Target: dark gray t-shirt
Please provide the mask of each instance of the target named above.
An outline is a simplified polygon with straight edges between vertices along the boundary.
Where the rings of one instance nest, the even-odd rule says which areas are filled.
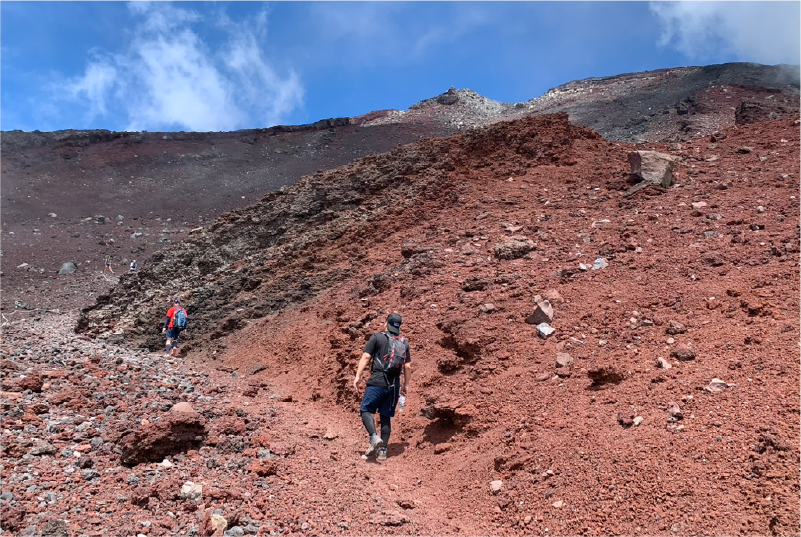
[[[389,345],[389,340],[386,331],[372,335],[363,352],[370,354],[373,358],[371,365],[371,375],[368,380],[367,386],[371,386],[388,387],[387,381],[380,365],[375,358],[383,356],[388,353]],[[408,340],[404,339],[406,346],[406,354],[404,363],[411,363],[410,350]],[[398,375],[388,375],[388,379],[391,385],[400,376]]]

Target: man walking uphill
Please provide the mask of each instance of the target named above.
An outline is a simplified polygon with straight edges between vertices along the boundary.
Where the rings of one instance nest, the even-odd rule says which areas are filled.
[[[173,302],[173,306],[168,310],[165,318],[162,333],[166,333],[166,346],[165,357],[170,357],[173,346],[177,348],[178,339],[181,332],[186,326],[188,318],[186,311],[181,305],[180,300],[176,298]]]
[[[371,360],[371,371],[360,407],[362,421],[369,435],[369,444],[365,455],[369,455],[377,450],[377,461],[386,461],[386,451],[391,431],[391,419],[394,415],[399,398],[408,387],[411,374],[409,342],[400,335],[401,317],[398,313],[391,313],[387,318],[384,331],[371,336],[361,356],[354,382],[354,387],[358,388],[358,384],[367,365]],[[376,431],[375,421],[373,416],[377,411],[380,415],[381,429],[380,438]],[[403,379],[401,384],[401,372]]]

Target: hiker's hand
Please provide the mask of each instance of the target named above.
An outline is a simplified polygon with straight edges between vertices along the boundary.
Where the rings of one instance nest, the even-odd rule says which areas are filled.
[[[162,330],[162,334],[166,333],[166,328],[163,328]]]
[[[360,380],[360,376],[358,375],[357,374],[354,380],[354,384],[353,382],[355,388],[358,388],[358,384]]]

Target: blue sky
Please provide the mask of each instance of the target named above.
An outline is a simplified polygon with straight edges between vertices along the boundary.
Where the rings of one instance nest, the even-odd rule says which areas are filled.
[[[90,129],[168,131],[222,131],[314,122],[323,118],[353,116],[384,108],[405,109],[450,88],[470,89],[494,100],[512,103],[538,97],[552,87],[578,79],[664,68],[740,61],[799,64],[801,15],[800,2],[174,2],[18,2],[0,1],[0,128],[30,130]]]

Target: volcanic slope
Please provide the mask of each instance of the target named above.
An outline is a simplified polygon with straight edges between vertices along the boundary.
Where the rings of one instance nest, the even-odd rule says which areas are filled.
[[[362,439],[357,410],[360,393],[351,385],[356,362],[368,336],[379,329],[388,311],[400,311],[411,346],[415,373],[405,414],[394,422],[388,463],[368,473],[374,478],[363,490],[334,495],[326,476],[358,474],[358,451],[326,453],[326,444],[314,444],[312,464],[297,455],[286,460],[285,473],[305,485],[290,492],[295,511],[306,505],[321,522],[393,494],[390,484],[397,483],[421,503],[379,529],[383,533],[604,534],[696,534],[793,535],[799,533],[799,308],[798,265],[799,121],[785,118],[731,128],[688,143],[642,147],[610,142],[557,114],[501,123],[448,138],[423,141],[306,178],[251,207],[227,214],[171,251],[157,254],[148,269],[129,277],[82,314],[78,330],[109,341],[159,349],[158,322],[171,297],[181,296],[192,320],[184,358],[240,377],[262,380],[312,422],[342,409],[329,423],[354,422],[351,434]],[[677,157],[676,186],[622,196],[631,185],[627,152],[653,147]],[[533,312],[536,294],[551,299],[555,334],[543,340],[526,320]],[[322,533],[375,532],[369,520],[355,518],[347,530],[325,521],[314,527]],[[558,353],[569,354],[573,364],[556,369]],[[604,268],[588,269],[599,257],[607,262]],[[488,486],[493,479],[503,482],[494,495]],[[249,411],[256,412],[264,402],[255,399]],[[661,357],[671,368],[656,367]]]

